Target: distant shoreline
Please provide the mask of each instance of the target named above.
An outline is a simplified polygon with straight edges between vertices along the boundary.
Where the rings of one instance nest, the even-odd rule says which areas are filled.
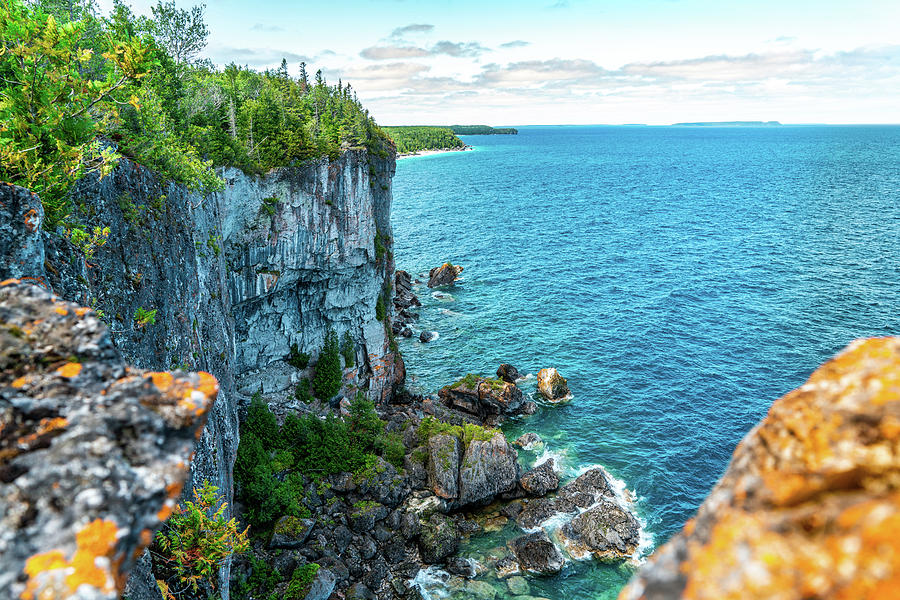
[[[412,153],[397,154],[396,160],[401,160],[407,158],[440,154],[447,153],[471,151],[474,148],[470,146],[466,146],[462,148],[455,148],[435,150],[424,150]]]

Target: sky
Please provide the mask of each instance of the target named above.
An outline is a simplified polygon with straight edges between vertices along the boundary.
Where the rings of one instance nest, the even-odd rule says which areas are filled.
[[[206,15],[211,34],[205,55],[219,65],[235,62],[257,68],[277,67],[284,57],[295,75],[304,60],[311,72],[321,68],[329,83],[350,82],[361,100],[380,124],[485,124],[494,125],[635,123],[664,124],[689,121],[776,120],[785,123],[900,123],[900,0],[815,1],[799,0],[341,0],[335,1],[207,0]],[[135,11],[148,12],[149,0],[135,0]],[[195,2],[178,0],[178,7],[187,8]]]

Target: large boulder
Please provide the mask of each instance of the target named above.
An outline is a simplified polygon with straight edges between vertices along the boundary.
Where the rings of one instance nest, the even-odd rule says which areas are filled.
[[[510,549],[513,553],[518,563],[520,570],[529,572],[539,575],[554,575],[560,572],[565,564],[565,560],[560,551],[548,536],[546,531],[542,530],[524,535],[514,539],[509,543]]]
[[[428,465],[427,469],[429,486],[436,496],[447,499],[456,499],[459,495],[460,442],[456,436],[448,434],[438,434],[430,437],[428,441]]]
[[[900,386],[900,337],[858,340],[813,373],[805,384],[775,402],[764,419],[739,443],[726,472],[685,528],[655,552],[621,593],[620,600],[707,599],[733,598],[781,600],[896,597],[900,584]]]
[[[327,600],[332,594],[337,583],[337,579],[336,575],[326,568],[319,568],[307,594],[303,600]]]
[[[488,439],[473,439],[465,450],[459,474],[460,493],[458,501],[460,505],[480,503],[491,500],[498,494],[512,490],[517,482],[519,471],[516,451],[510,446],[501,432],[497,431]]]
[[[633,556],[638,547],[640,534],[640,525],[632,514],[610,500],[603,499],[596,505],[581,513],[560,529],[560,536],[569,554],[577,558],[583,558],[589,556],[602,560],[624,559]]]
[[[549,492],[557,489],[561,480],[555,470],[555,460],[550,458],[531,470],[522,475],[519,482],[521,486],[529,495],[536,496],[544,496]]]
[[[458,381],[441,389],[438,394],[442,400],[448,407],[463,411],[478,417],[483,420],[487,417],[516,414],[521,408],[523,404],[523,394],[517,386],[499,379],[492,379],[470,374]]]
[[[515,445],[525,450],[532,450],[538,446],[543,445],[543,441],[537,433],[531,432],[526,432],[514,441],[514,445]]]
[[[504,363],[499,366],[497,370],[497,377],[505,382],[513,384],[521,377],[519,371],[512,365]]]
[[[292,516],[283,516],[276,522],[270,542],[269,547],[275,549],[295,549],[303,547],[311,532],[316,520],[300,518]]]
[[[539,370],[537,377],[538,390],[545,399],[551,402],[559,402],[565,399],[570,394],[567,384],[567,380],[561,376],[556,368],[547,368]]]
[[[218,393],[218,381],[207,373],[147,372],[127,366],[113,345],[106,327],[91,310],[62,301],[40,288],[13,281],[0,282],[0,482],[0,598],[119,598],[128,574],[155,531],[175,508],[186,478],[194,444]]]
[[[459,547],[460,535],[457,525],[454,520],[440,513],[433,513],[421,526],[421,531],[419,535],[419,548],[422,561],[429,564],[442,562],[455,553]]]
[[[433,288],[444,285],[452,284],[463,270],[463,266],[453,265],[448,262],[440,266],[432,269],[429,273],[429,280],[427,284],[428,288]]]

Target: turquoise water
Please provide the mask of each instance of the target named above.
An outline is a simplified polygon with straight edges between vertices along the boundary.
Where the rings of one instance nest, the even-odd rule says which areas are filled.
[[[523,127],[518,136],[465,136],[476,151],[399,160],[394,185],[393,225],[397,266],[416,274],[449,260],[465,267],[462,281],[447,291],[453,299],[435,299],[422,287],[421,327],[440,332],[436,342],[403,341],[401,345],[412,382],[430,393],[468,372],[492,374],[503,361],[528,374],[552,365],[568,378],[574,400],[505,426],[511,436],[530,429],[542,435],[571,475],[583,466],[600,463],[635,492],[637,509],[655,546],[666,541],[693,513],[724,470],[736,443],[764,414],[773,400],[804,382],[812,370],[857,337],[900,333],[900,126],[752,128],[600,127]],[[532,582],[532,594],[554,599],[614,597],[631,572],[628,566],[573,563],[556,579]],[[498,544],[502,539],[473,540],[471,550]]]

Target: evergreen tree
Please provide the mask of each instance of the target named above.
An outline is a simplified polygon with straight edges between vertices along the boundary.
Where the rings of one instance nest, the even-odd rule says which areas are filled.
[[[329,400],[339,391],[342,383],[342,375],[340,351],[337,334],[333,330],[329,329],[316,365],[313,381],[315,396],[321,400]]]

